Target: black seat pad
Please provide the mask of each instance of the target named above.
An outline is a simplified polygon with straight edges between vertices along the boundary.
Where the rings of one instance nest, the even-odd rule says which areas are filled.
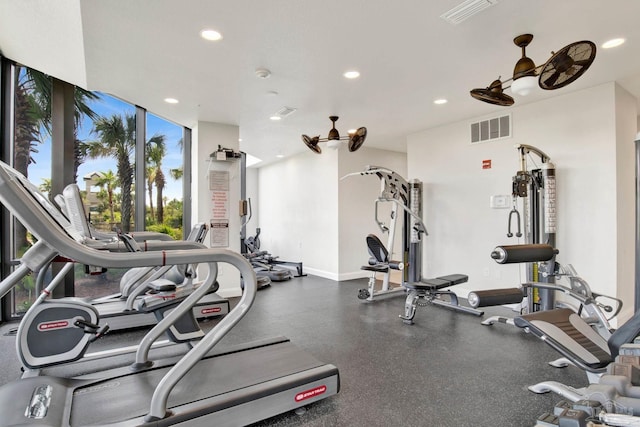
[[[377,272],[384,273],[388,272],[389,268],[388,266],[383,264],[384,265],[371,265],[363,266],[362,265],[361,270],[372,271]]]
[[[461,274],[451,274],[453,275],[442,276],[432,279],[425,279],[420,282],[407,282],[404,286],[410,289],[423,290],[436,290],[441,289],[452,286],[458,284],[463,283],[468,281],[468,276]]]

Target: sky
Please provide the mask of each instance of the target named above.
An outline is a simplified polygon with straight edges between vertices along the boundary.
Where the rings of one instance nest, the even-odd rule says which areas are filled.
[[[147,123],[146,138],[148,139],[157,134],[165,135],[166,155],[161,166],[167,181],[164,193],[168,200],[176,199],[182,199],[182,180],[175,181],[168,171],[182,166],[182,152],[178,143],[184,134],[182,127],[152,114],[147,112]],[[45,178],[50,178],[51,152],[51,144],[50,137],[45,134],[46,138],[42,144],[38,144],[37,148],[39,152],[33,155],[36,163],[29,166],[28,175],[29,180],[39,187]],[[100,98],[90,103],[91,108],[100,116],[109,117],[114,115],[135,114],[135,106],[105,94],[98,93]],[[114,158],[106,158],[104,159],[90,159],[80,166],[78,173],[78,183],[82,191],[86,189],[82,177],[93,172],[106,172],[110,170],[115,174],[117,166]],[[78,138],[83,141],[90,141],[98,139],[98,135],[93,132],[93,124],[91,120],[84,119],[78,131]]]

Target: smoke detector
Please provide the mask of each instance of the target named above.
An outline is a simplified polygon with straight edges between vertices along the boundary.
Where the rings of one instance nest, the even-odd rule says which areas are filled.
[[[265,68],[259,68],[255,70],[255,74],[258,78],[262,79],[266,79],[270,77],[271,73],[270,70],[269,70]]]

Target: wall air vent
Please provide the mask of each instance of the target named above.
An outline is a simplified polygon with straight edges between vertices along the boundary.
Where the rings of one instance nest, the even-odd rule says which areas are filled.
[[[490,141],[511,137],[511,115],[505,115],[471,123],[470,126],[471,144]]]
[[[441,15],[440,17],[451,24],[456,25],[475,15],[485,9],[498,3],[498,0],[467,0]]]

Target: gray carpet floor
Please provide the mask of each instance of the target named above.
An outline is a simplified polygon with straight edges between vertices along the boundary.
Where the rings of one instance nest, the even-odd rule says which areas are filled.
[[[555,380],[577,387],[587,385],[586,376],[577,368],[556,369],[546,363],[558,357],[557,353],[540,341],[515,327],[503,324],[484,326],[480,324],[481,318],[435,306],[419,307],[412,325],[406,325],[397,317],[404,311],[404,296],[394,296],[369,303],[357,299],[357,290],[367,286],[364,279],[340,282],[310,276],[278,283],[259,291],[250,313],[219,343],[221,347],[263,338],[283,335],[324,362],[336,365],[340,371],[341,390],[339,394],[309,406],[304,414],[286,413],[261,422],[255,426],[434,426],[446,427],[481,426],[504,427],[534,426],[538,415],[551,410],[560,397],[553,395],[536,395],[527,390],[528,385],[545,380]],[[20,365],[15,354],[15,337],[8,333],[16,324],[0,325],[0,385],[20,377]],[[110,334],[93,344],[92,351],[135,344],[145,331],[135,330]],[[495,314],[511,316],[515,313],[501,307],[485,309],[485,317]],[[67,375],[80,365],[55,368],[49,374]],[[122,356],[102,363],[128,364],[132,357]],[[216,324],[215,320],[204,323],[205,329]],[[174,348],[162,354],[182,351]]]

